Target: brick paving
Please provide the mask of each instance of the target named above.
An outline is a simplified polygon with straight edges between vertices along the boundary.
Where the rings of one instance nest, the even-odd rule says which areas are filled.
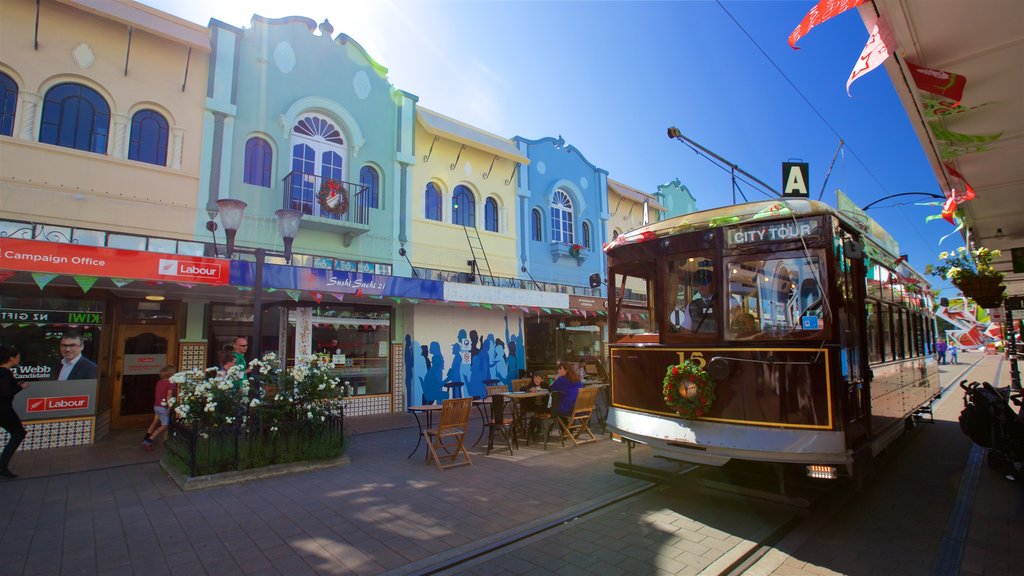
[[[196,574],[414,574],[431,571],[485,546],[504,542],[557,519],[644,488],[648,484],[613,474],[613,461],[625,459],[625,447],[606,440],[578,447],[522,448],[515,456],[484,456],[482,446],[471,451],[475,466],[440,471],[423,463],[423,446],[412,459],[405,459],[417,440],[408,415],[376,420],[352,419],[348,466],[183,493],[146,453],[127,449],[137,438],[122,439],[126,461],[96,459],[97,469],[83,469],[90,450],[102,450],[103,443],[58,459],[59,451],[17,454],[14,468],[30,477],[0,484],[0,575],[89,574],[191,575]],[[750,574],[937,574],[934,566],[972,446],[956,425],[961,395],[953,390],[936,409],[936,425],[923,426],[900,442],[877,477],[836,512],[813,516],[752,568]],[[662,486],[492,553],[477,557],[444,573],[466,574],[715,574],[789,517],[772,508],[713,499]],[[1022,489],[982,466],[960,568],[962,574],[1010,574],[1014,565],[1012,554],[1024,533]],[[963,361],[979,361],[970,377],[992,380],[999,371],[1004,385],[1009,383],[1009,366],[998,357],[963,355]],[[943,380],[956,376],[948,367]],[[475,440],[479,422],[470,431]]]

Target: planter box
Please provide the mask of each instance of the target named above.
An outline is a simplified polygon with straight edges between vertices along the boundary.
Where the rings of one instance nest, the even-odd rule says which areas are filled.
[[[556,263],[562,258],[574,258],[578,266],[581,266],[589,256],[591,251],[584,248],[582,249],[574,256],[571,249],[572,245],[559,242],[553,242],[549,245],[551,246],[552,261]]]

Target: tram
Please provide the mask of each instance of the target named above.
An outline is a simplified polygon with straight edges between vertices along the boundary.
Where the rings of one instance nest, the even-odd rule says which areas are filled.
[[[940,394],[931,295],[927,281],[892,250],[895,243],[876,223],[869,226],[823,203],[804,199],[782,199],[717,208],[665,220],[619,235],[604,247],[608,259],[610,388],[611,404],[607,422],[615,438],[649,445],[657,457],[718,468],[735,461],[774,463],[805,478],[862,477],[872,462]],[[693,366],[714,400],[684,415],[668,398],[663,382],[673,366]],[[678,388],[678,397],[697,398],[702,391],[692,385]]]

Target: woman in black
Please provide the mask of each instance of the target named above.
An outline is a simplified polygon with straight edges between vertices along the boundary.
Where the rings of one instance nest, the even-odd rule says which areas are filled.
[[[10,439],[0,455],[0,477],[12,479],[17,476],[8,469],[9,462],[26,435],[26,431],[13,407],[14,396],[23,389],[28,386],[27,382],[17,382],[11,369],[20,363],[20,352],[12,347],[0,345],[0,426],[8,432]]]

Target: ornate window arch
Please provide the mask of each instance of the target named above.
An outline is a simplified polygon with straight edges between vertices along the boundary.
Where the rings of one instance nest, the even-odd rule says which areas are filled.
[[[543,241],[543,231],[542,222],[543,218],[540,210],[535,208],[531,212],[531,240],[536,241]]]
[[[273,153],[270,143],[265,139],[259,136],[253,136],[247,140],[245,147],[244,170],[243,179],[245,183],[267,188],[271,187],[271,176]]]
[[[106,100],[95,90],[85,85],[72,82],[67,82],[54,85],[48,90],[44,99],[39,136],[39,142],[102,154],[106,154],[109,136],[110,118],[110,107]]]
[[[551,223],[551,241],[569,244],[574,243],[574,212],[573,203],[567,192],[561,189],[556,189],[552,196],[552,200],[550,205]]]
[[[440,190],[436,184],[432,182],[428,182],[424,194],[424,202],[425,208],[424,217],[429,220],[442,221],[442,195]]]
[[[592,246],[591,232],[591,228],[589,222],[583,221],[581,225],[581,239],[583,248],[590,250]]]
[[[380,208],[379,190],[380,186],[380,177],[378,171],[373,166],[365,165],[360,169],[360,184],[366,187],[363,192],[363,205],[369,208]]]
[[[0,135],[12,136],[13,134],[18,95],[18,86],[14,79],[0,71]]]
[[[452,223],[469,227],[476,227],[475,214],[475,198],[471,190],[466,185],[459,185],[455,187],[452,198]]]
[[[292,127],[290,140],[291,146],[291,171],[289,179],[290,208],[314,216],[338,220],[340,216],[328,212],[321,213],[320,203],[316,201],[316,195],[326,180],[345,181],[345,169],[348,151],[344,136],[331,119],[315,113],[308,113],[300,116]]]
[[[128,159],[163,166],[167,166],[167,154],[169,134],[169,127],[167,119],[157,111],[150,109],[142,109],[134,113],[131,120]]]
[[[493,232],[499,232],[499,221],[498,217],[499,211],[497,201],[492,197],[488,197],[485,202],[484,210],[485,230]]]

